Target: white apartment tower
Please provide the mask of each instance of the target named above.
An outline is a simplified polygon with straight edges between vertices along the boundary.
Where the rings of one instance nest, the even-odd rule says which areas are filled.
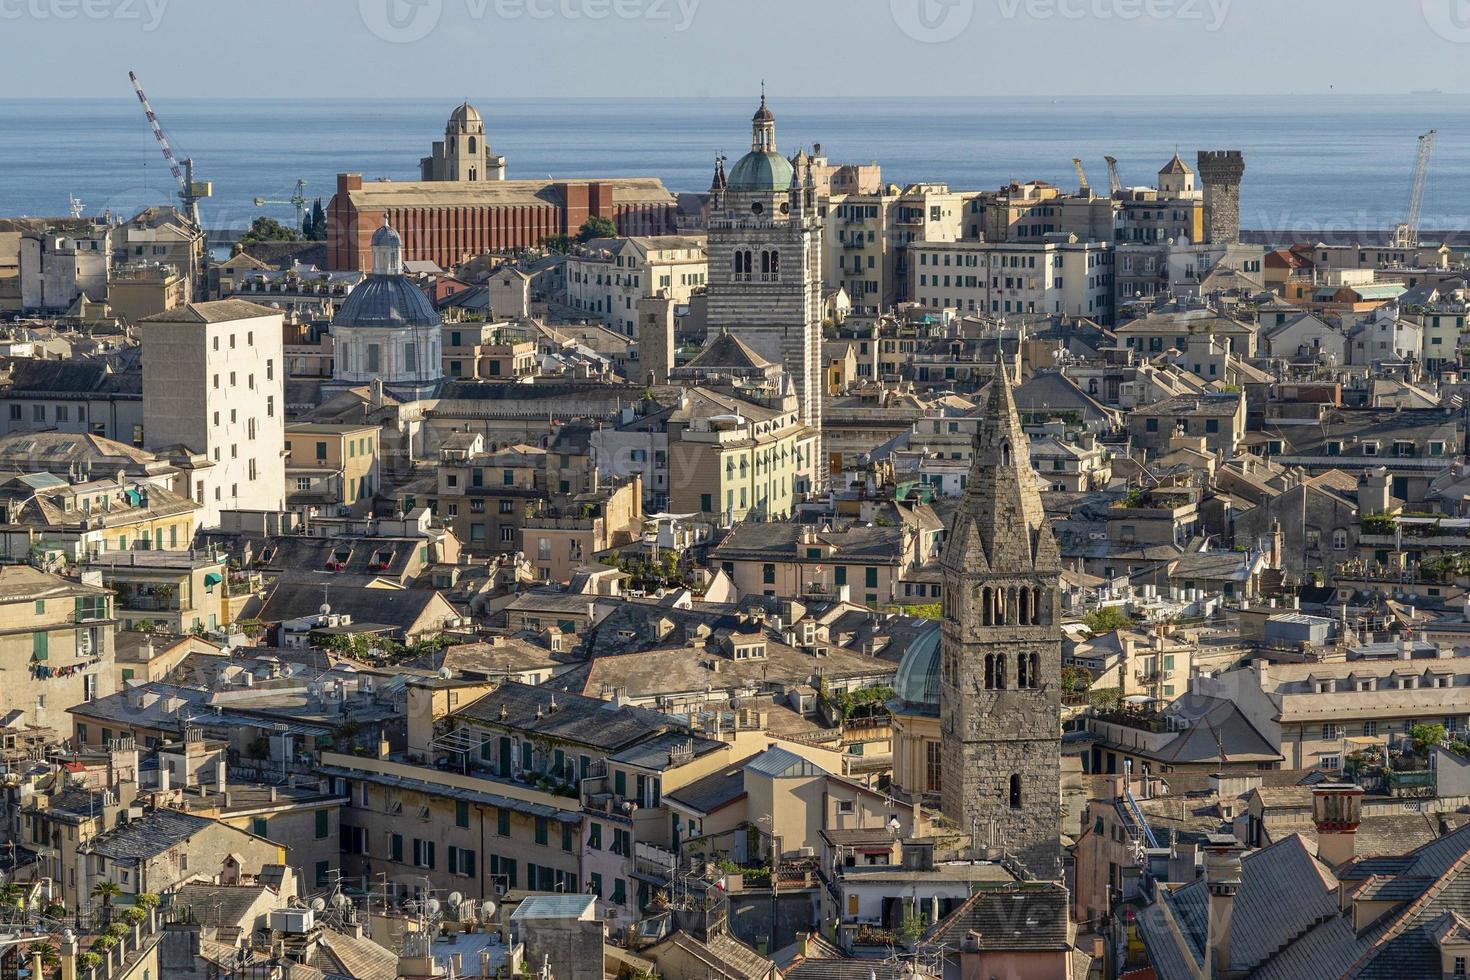
[[[218,526],[221,510],[285,510],[283,325],[281,312],[240,299],[190,304],[141,320],[145,448],[162,454],[203,456],[202,464],[194,467],[192,495],[202,508],[200,527]]]
[[[763,95],[752,121],[752,149],[737,161],[726,177],[722,159],[717,161],[711,192],[707,242],[708,260],[707,320],[712,337],[726,330],[770,361],[781,364],[794,382],[803,421],[820,434],[822,415],[822,236],[811,164],[803,151],[790,162],[776,150],[774,118]],[[818,480],[825,482],[826,461],[818,458]]]

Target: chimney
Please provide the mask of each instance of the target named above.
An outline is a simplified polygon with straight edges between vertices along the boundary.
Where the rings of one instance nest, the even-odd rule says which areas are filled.
[[[1208,895],[1206,952],[1212,977],[1224,979],[1234,975],[1231,970],[1232,919],[1234,899],[1241,885],[1242,872],[1241,845],[1231,833],[1210,834],[1206,845],[1205,878]]]
[[[1356,832],[1360,822],[1361,802],[1365,790],[1353,783],[1323,783],[1313,787],[1313,820],[1317,830],[1318,856],[1332,868],[1336,868],[1352,860],[1356,854]]]

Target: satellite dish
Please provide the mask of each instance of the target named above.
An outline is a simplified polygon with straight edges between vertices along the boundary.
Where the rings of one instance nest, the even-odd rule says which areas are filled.
[[[332,900],[333,905],[340,909],[349,907],[352,903],[351,898],[344,893],[339,891],[333,895]]]
[[[317,897],[312,900],[311,905],[312,910],[316,912],[323,912],[326,908],[326,902],[322,897]]]
[[[487,899],[482,902],[481,909],[482,918],[486,921],[490,921],[493,917],[497,908],[496,903],[492,900]]]
[[[456,908],[461,905],[463,901],[463,897],[461,893],[457,891],[453,891],[447,898],[447,903],[449,907]]]
[[[425,912],[431,916],[437,915],[440,911],[441,905],[438,899],[434,898],[430,898],[425,904]]]
[[[739,710],[741,706],[740,698],[736,696],[731,696],[728,705],[731,711]]]
[[[438,678],[446,680],[452,679],[453,674],[450,668],[446,667],[441,667],[438,672]]]

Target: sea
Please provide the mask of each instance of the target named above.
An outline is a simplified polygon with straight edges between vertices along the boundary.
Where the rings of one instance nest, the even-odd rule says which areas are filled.
[[[1037,178],[1075,189],[1074,156],[1081,159],[1094,189],[1109,186],[1103,155],[1116,156],[1124,185],[1150,185],[1176,149],[1192,166],[1196,149],[1240,149],[1248,163],[1242,193],[1242,226],[1265,231],[1328,232],[1392,227],[1407,211],[1419,134],[1438,131],[1424,197],[1423,229],[1470,229],[1470,97],[1433,92],[1398,96],[1152,97],[1002,98],[958,96],[927,98],[787,98],[773,101],[779,148],[788,153],[817,143],[833,162],[879,162],[886,183],[943,182],[955,189],[989,189]],[[412,179],[460,96],[441,99],[367,100],[166,99],[153,104],[177,155],[193,157],[197,178],[213,182],[214,197],[201,206],[205,226],[219,230],[245,227],[256,214],[293,219],[290,203],[254,204],[256,198],[288,203],[301,179],[307,198],[330,198],[338,172],[358,171],[366,178]],[[659,177],[673,191],[706,191],[716,154],[735,158],[748,147],[751,98],[514,99],[469,96],[486,118],[488,140],[515,179],[642,175]],[[75,197],[87,213],[129,214],[144,206],[171,201],[175,186],[140,108],[134,98],[46,100],[0,99],[0,215],[63,215]]]

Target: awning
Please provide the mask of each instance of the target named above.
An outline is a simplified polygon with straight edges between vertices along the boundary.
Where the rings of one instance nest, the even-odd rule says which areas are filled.
[[[1354,736],[1345,738],[1346,744],[1357,746],[1381,746],[1386,744],[1386,738],[1382,736]]]
[[[217,573],[211,572],[205,574],[204,583],[207,589],[208,588],[221,584],[222,580],[222,576]]]

